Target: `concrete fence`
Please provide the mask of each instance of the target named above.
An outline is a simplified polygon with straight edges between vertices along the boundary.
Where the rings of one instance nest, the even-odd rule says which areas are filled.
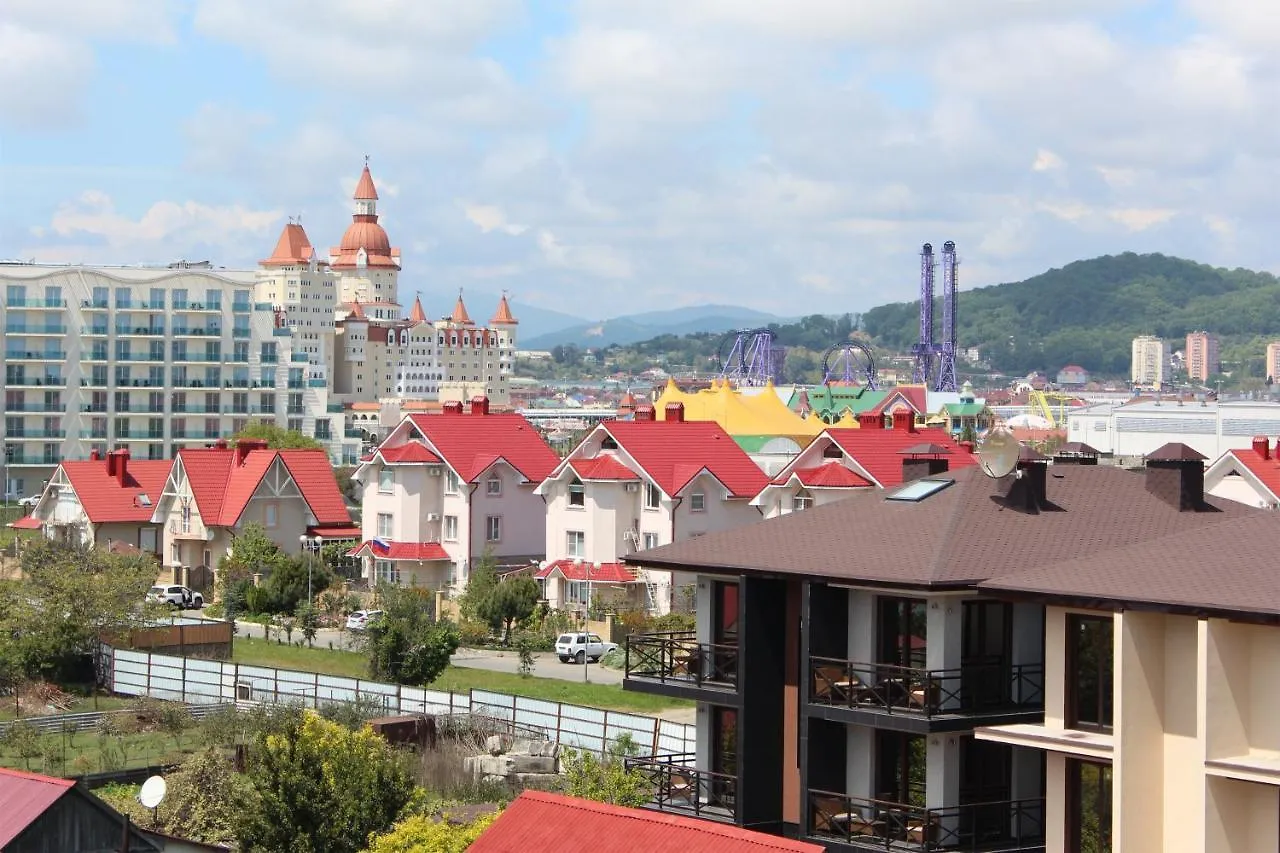
[[[329,703],[379,702],[388,714],[480,715],[503,720],[523,730],[537,730],[563,745],[602,753],[619,735],[628,734],[643,752],[656,755],[693,753],[696,741],[695,726],[637,714],[606,710],[474,689],[462,694],[366,680],[121,649],[102,645],[98,669],[103,686],[118,694],[143,696],[199,704],[221,704],[250,702],[279,703],[298,702],[313,709]]]

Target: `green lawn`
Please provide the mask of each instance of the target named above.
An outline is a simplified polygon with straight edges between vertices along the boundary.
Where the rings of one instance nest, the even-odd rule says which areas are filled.
[[[523,677],[519,675],[465,667],[450,666],[443,675],[430,685],[431,689],[461,693],[477,689],[606,709],[651,714],[673,708],[693,707],[693,703],[683,700],[622,690],[621,686],[587,683],[540,677]],[[236,637],[233,642],[233,659],[237,663],[360,678],[368,678],[367,659],[356,652],[280,645],[259,639]]]
[[[56,733],[38,736],[25,754],[12,744],[0,745],[0,766],[39,772],[55,776],[76,776],[110,770],[180,763],[198,747],[196,731],[189,732],[181,739],[181,748],[173,736],[157,731],[105,737],[91,730],[72,734]]]
[[[114,711],[135,706],[138,700],[133,697],[100,696],[94,697],[80,697],[76,703],[66,710],[32,710],[29,706],[23,708],[23,717],[52,716],[67,713],[87,713],[99,711]],[[7,697],[0,705],[0,721],[8,721],[16,718],[16,710],[11,697]]]

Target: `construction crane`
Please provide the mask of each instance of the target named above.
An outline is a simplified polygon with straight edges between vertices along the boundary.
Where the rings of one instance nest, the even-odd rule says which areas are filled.
[[[1028,404],[1030,409],[1043,417],[1052,424],[1054,428],[1060,428],[1066,426],[1066,415],[1068,410],[1078,398],[1070,394],[1053,391],[1040,391],[1033,389],[1028,392]]]

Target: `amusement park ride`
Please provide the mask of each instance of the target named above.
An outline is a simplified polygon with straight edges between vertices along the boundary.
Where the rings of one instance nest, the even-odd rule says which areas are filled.
[[[943,271],[943,316],[940,342],[934,339],[934,286],[936,265],[932,244],[924,243],[921,253],[920,339],[911,349],[914,360],[913,381],[937,391],[957,391],[956,364],[957,342],[956,306],[957,260],[955,242],[947,241],[943,246],[941,263]],[[775,363],[774,344],[776,333],[768,327],[730,331],[721,341],[717,352],[721,378],[740,386],[762,386],[775,379],[781,364]],[[859,341],[844,341],[829,347],[822,356],[823,383],[862,384],[872,390],[880,389],[872,349]]]

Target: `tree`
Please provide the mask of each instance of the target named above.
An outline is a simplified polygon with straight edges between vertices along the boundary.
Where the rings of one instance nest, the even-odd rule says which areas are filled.
[[[325,450],[325,446],[320,442],[298,431],[285,429],[273,423],[253,419],[241,430],[232,436],[232,442],[244,439],[265,440],[269,449],[292,449]]]
[[[21,580],[0,582],[0,620],[8,629],[0,633],[0,674],[8,678],[25,677],[55,680],[82,675],[88,657],[100,636],[137,628],[154,616],[154,609],[142,606],[146,592],[155,581],[159,567],[150,555],[118,555],[102,550],[68,546],[47,540],[34,541],[22,554],[21,565],[24,576]]]
[[[373,837],[365,853],[463,853],[496,819],[501,812],[492,812],[466,824],[456,824],[449,821],[447,813],[437,818],[426,815],[413,815],[397,823],[391,831]]]
[[[401,684],[424,685],[435,680],[447,668],[451,656],[458,648],[460,639],[456,628],[447,621],[437,622],[433,620],[433,602],[430,591],[386,585],[379,589],[384,614],[366,628],[365,641],[369,654],[370,678],[394,681]]]
[[[490,552],[486,551],[472,568],[465,593],[459,598],[459,608],[463,619],[483,619],[478,612],[481,606],[498,584],[498,576],[496,563]]]
[[[532,616],[537,605],[540,594],[540,589],[536,580],[526,575],[515,577],[509,577],[494,586],[482,601],[478,602],[477,615],[489,624],[492,630],[503,630],[502,641],[505,645],[509,640],[512,625],[516,622],[523,622]]]
[[[367,726],[355,732],[308,711],[278,734],[260,735],[249,752],[247,776],[253,790],[240,807],[235,822],[237,840],[245,853],[292,851],[300,853],[354,853],[363,849],[371,834],[389,830],[411,799],[414,786],[409,770],[399,755]]]
[[[327,589],[333,581],[333,576],[323,561],[310,556],[292,556],[284,553],[259,524],[251,523],[235,538],[231,552],[220,561],[218,568],[219,593],[237,611],[246,609],[274,613],[290,613],[307,597],[309,567],[311,572],[311,587],[313,595]],[[261,590],[253,602],[246,600],[246,587],[255,573],[267,575]]]
[[[623,735],[614,740],[605,754],[599,758],[592,752],[566,749],[562,761],[564,777],[564,791],[566,795],[624,806],[639,807],[650,801],[653,794],[649,779],[643,772],[625,767],[625,758],[636,753],[639,749],[629,735]]]

